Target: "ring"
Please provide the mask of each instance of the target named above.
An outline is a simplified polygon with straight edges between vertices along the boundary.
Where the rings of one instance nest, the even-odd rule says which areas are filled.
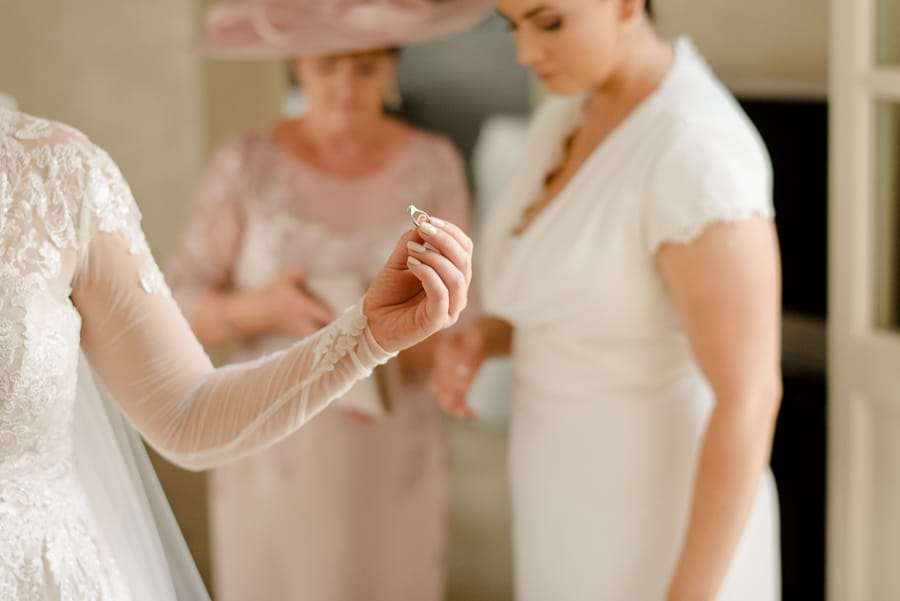
[[[428,213],[419,209],[414,205],[410,204],[407,210],[410,218],[414,225],[418,227],[425,223],[429,221],[431,217]]]

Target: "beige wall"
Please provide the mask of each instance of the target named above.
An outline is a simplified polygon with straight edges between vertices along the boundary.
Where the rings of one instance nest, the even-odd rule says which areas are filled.
[[[689,33],[720,77],[735,87],[760,87],[825,91],[828,71],[828,0],[655,0],[654,7],[657,13],[660,30],[667,35]]]
[[[154,2],[123,2],[115,0],[81,0],[72,3],[49,0],[8,1],[3,2],[0,24],[0,87],[16,96],[23,111],[67,122],[85,131],[94,141],[109,151],[129,181],[143,211],[153,247],[158,252],[169,248],[173,240],[172,215],[180,212],[181,203],[194,178],[204,137],[197,63],[186,58],[185,50],[192,34],[193,6],[181,0],[158,0]]]

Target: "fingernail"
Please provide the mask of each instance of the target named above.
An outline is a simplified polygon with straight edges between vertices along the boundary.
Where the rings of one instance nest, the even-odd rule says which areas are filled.
[[[409,250],[419,253],[424,253],[428,249],[424,246],[413,241],[408,241],[407,246]]]
[[[433,224],[438,227],[443,227],[447,224],[444,221],[438,218],[432,216],[429,220],[430,223]]]
[[[423,232],[428,235],[434,235],[437,233],[437,229],[430,223],[423,223],[419,225],[419,229]]]
[[[426,242],[424,245],[425,248],[436,252],[439,252],[438,249],[429,243]]]
[[[421,261],[414,257],[410,256],[407,260],[408,264],[412,265],[413,266],[418,266],[422,264]]]

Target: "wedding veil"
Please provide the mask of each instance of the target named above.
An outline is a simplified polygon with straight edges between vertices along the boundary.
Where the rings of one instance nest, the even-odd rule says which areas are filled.
[[[76,467],[99,525],[100,530],[111,550],[134,601],[208,601],[209,597],[175,519],[140,437],[126,420],[82,353],[79,361],[77,398],[74,410],[73,433]]]

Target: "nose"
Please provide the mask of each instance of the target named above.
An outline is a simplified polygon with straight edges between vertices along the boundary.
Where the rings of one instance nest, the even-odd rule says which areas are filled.
[[[517,49],[516,56],[518,63],[526,67],[534,67],[538,60],[544,55],[539,43],[530,36],[523,32],[517,32],[515,39]]]
[[[358,78],[351,68],[341,68],[335,75],[333,82],[333,88],[339,98],[342,100],[353,98],[356,94],[356,90],[358,82]]]

